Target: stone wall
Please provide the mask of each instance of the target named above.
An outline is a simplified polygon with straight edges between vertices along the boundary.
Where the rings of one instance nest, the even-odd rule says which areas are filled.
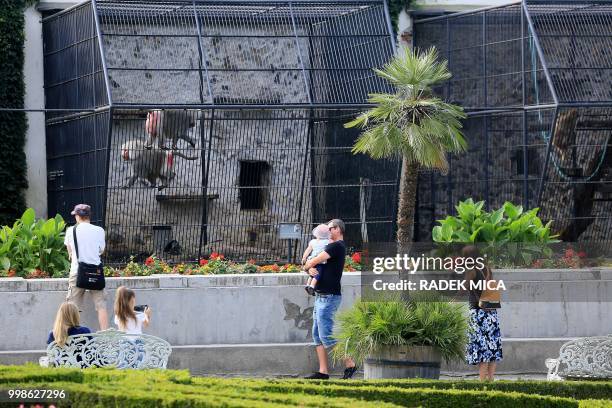
[[[125,285],[135,290],[138,304],[149,304],[153,309],[153,320],[146,333],[167,339],[173,347],[171,368],[188,368],[197,374],[293,374],[314,369],[314,352],[310,349],[313,299],[303,291],[304,274],[255,274],[248,275],[192,276],[168,275],[134,278],[109,278],[107,282],[107,310],[112,311],[115,287]],[[504,360],[499,366],[500,371],[545,371],[544,359],[556,356],[562,341],[576,337],[612,334],[612,322],[609,318],[612,295],[612,269],[496,271],[496,279],[512,281],[509,290],[520,293],[522,302],[504,302],[500,312],[501,326],[504,343]],[[20,278],[0,278],[0,328],[0,363],[20,363],[36,360],[43,350],[58,306],[65,298],[67,279],[24,280]],[[342,308],[349,307],[361,294],[361,273],[345,273],[343,277],[343,293]],[[90,297],[86,295],[86,306],[82,314],[82,324],[97,330],[97,320]],[[445,365],[446,370],[465,371],[469,368],[461,362]],[[543,299],[542,288],[557,295],[556,299]]]

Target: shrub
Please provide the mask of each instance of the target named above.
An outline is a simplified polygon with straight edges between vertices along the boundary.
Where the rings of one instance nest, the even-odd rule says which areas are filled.
[[[48,220],[36,220],[34,210],[30,208],[25,211],[20,219],[16,220],[12,227],[4,226],[0,232],[0,266],[5,276],[38,277],[45,277],[49,276],[60,277],[66,276],[70,266],[64,240],[65,223],[60,215]]]
[[[476,202],[470,199],[459,203],[456,207],[458,216],[448,216],[443,220],[438,220],[439,226],[435,226],[432,231],[433,240],[438,243],[485,243],[483,253],[488,255],[497,265],[509,265],[513,264],[530,265],[534,259],[542,256],[551,257],[552,251],[547,245],[558,241],[550,231],[551,220],[545,226],[537,215],[538,207],[524,212],[522,206],[516,206],[509,202],[504,203],[503,207],[491,212],[483,211],[484,201]]]
[[[612,381],[553,381],[519,380],[514,381],[500,380],[493,382],[486,382],[467,380],[442,381],[438,380],[417,379],[399,380],[376,380],[330,381],[325,384],[344,385],[354,387],[364,386],[369,387],[373,386],[377,387],[424,388],[492,391],[513,392],[564,397],[581,400],[586,399],[607,399],[612,400]]]
[[[610,407],[612,391],[612,381],[547,382],[541,381],[499,381],[488,383],[478,381],[388,380],[365,381],[361,380],[316,382],[300,380],[282,380],[191,377],[186,370],[122,370],[102,368],[88,369],[42,368],[31,364],[23,366],[0,366],[0,391],[11,389],[64,389],[68,398],[60,402],[59,406],[85,407],[98,406],[145,407],[157,406],[190,407],[285,407],[289,406],[312,407],[375,407],[380,408],[403,406],[456,407],[492,406],[499,407]]]
[[[421,345],[432,346],[437,349],[446,360],[463,358],[467,332],[467,321],[463,309],[463,305],[448,301],[435,293],[411,297],[407,302],[398,299],[372,302],[358,301],[349,309],[340,313],[337,320],[339,328],[336,337],[339,341],[334,351],[335,358],[351,357],[361,362],[368,356],[385,346],[402,346]]]

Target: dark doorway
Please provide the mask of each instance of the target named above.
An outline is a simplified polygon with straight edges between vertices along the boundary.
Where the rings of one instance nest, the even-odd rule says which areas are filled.
[[[261,161],[240,161],[239,194],[241,210],[263,209],[265,196],[264,182],[269,169],[268,163]]]

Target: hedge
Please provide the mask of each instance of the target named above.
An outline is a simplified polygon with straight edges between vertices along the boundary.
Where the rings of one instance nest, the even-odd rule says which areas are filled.
[[[527,381],[483,383],[475,381],[400,380],[307,382],[300,380],[277,380],[222,378],[192,378],[187,371],[167,370],[121,370],[101,368],[84,370],[57,368],[43,368],[33,365],[20,366],[0,366],[0,390],[15,389],[64,389],[67,393],[67,399],[58,401],[57,406],[84,407],[98,406],[135,407],[278,407],[282,406],[354,408],[375,406],[381,408],[422,406],[427,407],[482,407],[489,406],[514,408],[519,407],[612,407],[612,401],[601,399],[610,398],[610,382],[541,382]]]
[[[332,385],[324,386],[317,384],[302,384],[298,382],[284,381],[273,381],[256,383],[252,379],[249,384],[250,389],[278,393],[289,393],[293,392],[312,393],[329,397],[341,397],[356,398],[378,403],[382,401],[405,407],[425,406],[430,407],[443,407],[468,408],[481,406],[486,407],[493,406],[497,408],[514,408],[518,406],[535,407],[578,407],[578,401],[557,397],[532,395],[517,393],[505,393],[497,391],[483,391],[443,390],[419,388],[405,389],[397,387],[356,387]],[[199,383],[198,379],[194,379],[194,383]]]
[[[0,112],[0,225],[11,224],[25,211],[25,199],[24,192],[27,187],[25,145],[27,122],[25,112]],[[0,107],[7,108],[23,108],[25,87],[23,78],[25,27],[24,10],[27,4],[22,0],[0,0]]]
[[[412,380],[370,380],[336,381],[322,382],[322,384],[328,385],[332,384],[336,385],[356,387],[368,386],[387,387],[397,387],[406,389],[415,388],[451,389],[464,390],[490,390],[508,392],[518,392],[532,394],[555,396],[577,399],[612,399],[612,381],[530,381],[526,380],[512,381],[505,380],[490,382],[471,381],[467,380],[449,381],[423,380],[414,379]]]

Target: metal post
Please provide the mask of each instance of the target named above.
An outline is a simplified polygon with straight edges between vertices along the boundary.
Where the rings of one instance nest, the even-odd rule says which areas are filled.
[[[446,177],[447,181],[447,208],[448,214],[452,214],[453,210],[452,195],[452,185],[451,158],[450,154],[447,154],[449,165],[449,170]],[[451,66],[451,36],[449,19],[446,20],[447,40],[447,62],[449,69]],[[449,101],[451,93],[451,83],[449,79],[447,82],[447,96],[446,100]]]
[[[288,250],[287,263],[291,263],[292,256],[291,239],[289,239],[287,240],[288,246]]]
[[[485,154],[484,166],[485,172],[485,209],[488,211],[490,208],[490,186],[489,163],[489,147],[490,139],[488,131],[489,117],[484,115],[484,134],[485,144],[484,148]]]
[[[543,70],[555,104],[559,104],[559,100],[549,72],[544,54],[541,48],[540,42],[535,30],[535,27],[532,20],[527,7],[526,1],[522,1],[522,6],[526,20],[528,24],[529,29],[532,34],[533,39]]]
[[[386,22],[389,33],[392,50],[395,50],[397,46],[395,41],[394,32],[390,17],[387,0],[383,0],[383,2],[385,17]]]
[[[486,47],[486,11],[483,11],[482,18],[482,53],[483,63],[484,97],[484,106],[488,109],[488,83],[487,70]]]
[[[302,180],[301,184],[300,193],[298,212],[298,221],[301,225],[302,219],[303,204],[305,192],[306,178],[306,173],[308,161],[309,152],[310,148],[310,142],[313,124],[314,111],[310,109],[309,114],[309,118],[307,134],[307,138],[303,157]],[[295,240],[295,251],[297,255],[297,250],[298,240]]]
[[[198,258],[202,259],[202,246],[208,244],[208,233],[207,229],[208,225],[208,187],[209,181],[210,159],[212,147],[213,131],[214,117],[215,111],[214,108],[211,112],[210,124],[209,141],[207,149],[207,154],[205,162],[206,166],[202,166],[201,174],[203,187],[202,191],[202,207],[201,229],[198,250]],[[203,159],[204,151],[203,149],[204,143],[203,133],[201,129],[202,150],[201,154]]]
[[[529,206],[529,197],[528,180],[529,176],[528,167],[529,166],[528,159],[528,151],[527,146],[528,140],[527,111],[523,111],[522,121],[523,121],[523,159],[523,178],[524,176],[523,185],[523,207],[528,210]]]
[[[103,207],[101,227],[104,228],[106,227],[106,213],[107,201],[109,192],[108,185],[109,182],[110,164],[112,133],[113,112],[113,108],[110,108],[108,112],[109,117],[108,122],[107,142],[106,153],[105,171],[104,192],[104,203]]]
[[[193,4],[194,16],[197,28],[198,34],[198,51],[200,58],[199,62],[204,68],[208,90],[211,102],[214,104],[214,100],[211,83],[209,75],[205,52],[202,43],[202,39],[203,31],[200,22],[195,3],[195,0],[193,0],[192,3]],[[200,95],[201,103],[204,103],[203,98],[202,91],[202,87],[200,87]],[[201,82],[202,80],[202,71],[200,67],[199,72]]]
[[[96,0],[92,0],[92,9],[96,30],[96,34],[98,41],[98,45],[100,53],[101,62],[103,70],[106,90],[107,94],[108,101],[108,105],[112,107],[112,100],[109,79],[108,71],[104,52],[104,48],[102,42],[102,32],[100,26],[97,10],[97,4]]]
[[[297,27],[294,14],[292,1],[290,0],[288,4],[289,4],[290,13],[293,31],[294,33],[296,47],[297,51],[297,55],[301,69],[305,87],[307,93],[308,99],[308,103],[312,105],[313,101],[309,84],[305,69],[301,48],[299,42],[299,38],[297,32]]]
[[[545,182],[547,169],[550,157],[553,136],[555,131],[556,124],[558,112],[558,108],[556,108],[553,117],[551,127],[551,131],[548,140],[546,153],[545,160],[542,170],[542,176],[539,183],[537,196],[536,207],[541,207],[541,199],[543,192],[543,187]]]

